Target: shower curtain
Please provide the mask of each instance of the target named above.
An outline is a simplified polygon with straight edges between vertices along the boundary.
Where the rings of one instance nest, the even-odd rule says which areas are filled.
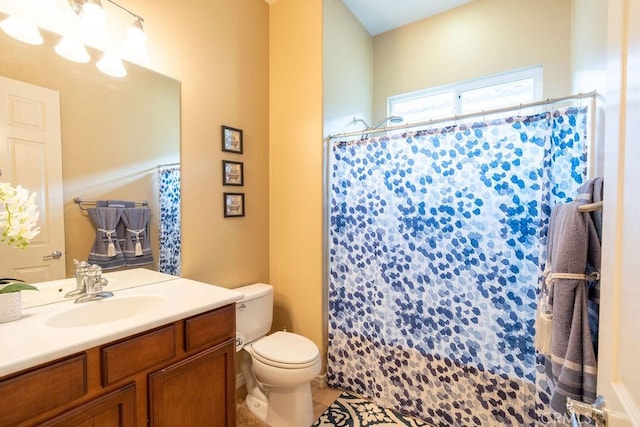
[[[180,170],[180,166],[172,166],[159,169],[159,205],[160,209],[159,228],[159,271],[165,273],[177,276],[181,276],[181,239],[180,216],[180,201],[181,197]]]
[[[569,108],[552,112],[426,130],[367,140],[340,141],[332,145],[330,155],[329,304],[328,384],[371,398],[374,402],[418,417],[437,425],[456,426],[533,425],[543,417],[549,393],[544,380],[537,378],[536,356],[533,344],[536,298],[544,267],[546,235],[551,207],[556,203],[567,202],[586,179],[586,108]]]

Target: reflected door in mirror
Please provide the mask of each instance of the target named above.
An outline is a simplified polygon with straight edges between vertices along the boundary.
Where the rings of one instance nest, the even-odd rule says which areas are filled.
[[[26,249],[18,249],[0,243],[0,277],[18,278],[32,283],[65,278],[65,262],[64,249],[65,245],[62,187],[60,110],[58,92],[0,76],[0,181],[9,182],[14,186],[19,185],[36,194],[36,204],[38,208],[40,233],[34,238]]]

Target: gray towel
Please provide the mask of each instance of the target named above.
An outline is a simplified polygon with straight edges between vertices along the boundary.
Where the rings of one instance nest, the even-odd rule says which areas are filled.
[[[133,208],[137,205],[134,201],[122,200],[96,200],[96,207],[129,208]],[[119,221],[115,228],[118,240],[122,249],[124,246],[126,234],[126,228],[122,221]]]
[[[567,204],[557,205],[552,209],[548,235],[547,260],[548,280],[551,284],[549,290],[553,316],[551,342],[551,355],[546,358],[546,372],[551,381],[552,394],[551,407],[556,411],[564,413],[567,398],[590,403],[595,400],[597,367],[596,356],[589,324],[587,301],[588,293],[586,275],[590,274],[595,266],[600,267],[600,243],[590,214],[578,211],[578,206],[585,202],[581,200]],[[562,277],[572,273],[575,277]]]
[[[122,217],[122,222],[125,226],[126,234],[123,250],[125,261],[128,266],[141,265],[148,264],[153,262],[153,257],[150,245],[149,226],[149,221],[151,213],[150,208],[125,208]]]
[[[589,318],[589,322],[594,348],[597,358],[599,327],[600,280],[592,280],[587,283],[588,287],[588,298],[587,305]],[[603,178],[597,177],[588,181],[579,188],[579,194],[576,201],[580,203],[593,203],[603,201]],[[601,268],[601,247],[595,245],[589,248],[589,256],[587,262],[587,273],[599,272]],[[601,243],[603,213],[601,209],[588,212],[594,225],[598,240]],[[592,239],[590,242],[594,243]]]
[[[89,264],[96,264],[100,266],[104,269],[111,269],[120,267],[125,265],[125,261],[116,232],[116,227],[119,222],[124,208],[99,207],[87,209],[90,218],[96,228],[96,237],[88,257]]]
[[[599,176],[588,181],[578,189],[579,194],[575,200],[581,204],[586,203],[594,203],[603,201],[603,186],[604,180]],[[592,221],[593,221],[598,238],[601,242],[602,224],[603,213],[602,210],[595,210],[590,212],[589,213]]]

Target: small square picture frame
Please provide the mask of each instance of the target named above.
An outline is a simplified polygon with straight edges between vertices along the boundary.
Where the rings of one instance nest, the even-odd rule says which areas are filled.
[[[223,193],[224,202],[224,217],[245,217],[245,202],[244,193],[227,193]]]
[[[222,163],[223,185],[236,186],[244,186],[244,172],[243,162],[223,160]]]
[[[222,126],[222,151],[227,152],[242,154],[243,152],[243,130],[223,125]]]

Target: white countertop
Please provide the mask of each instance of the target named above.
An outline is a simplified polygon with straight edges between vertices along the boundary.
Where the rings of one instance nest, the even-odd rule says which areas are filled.
[[[174,278],[163,276],[167,279],[159,282],[118,290],[111,283],[104,289],[114,292],[114,296],[101,300],[76,304],[73,299],[55,303],[23,309],[23,317],[18,320],[0,324],[0,377],[94,347],[229,304],[242,299],[243,294],[237,291],[182,278]],[[136,303],[143,297],[154,301],[140,313],[130,314],[124,318],[107,322],[83,326],[63,327],[56,320],[65,312],[72,312],[71,319],[75,315],[90,316],[94,308],[97,313],[102,311],[98,305],[103,302],[118,299],[124,302]],[[67,281],[47,282],[56,286],[60,283],[71,284],[65,291],[75,289],[75,280],[67,278]],[[126,277],[125,270],[120,277]],[[78,319],[81,325],[83,319]]]

